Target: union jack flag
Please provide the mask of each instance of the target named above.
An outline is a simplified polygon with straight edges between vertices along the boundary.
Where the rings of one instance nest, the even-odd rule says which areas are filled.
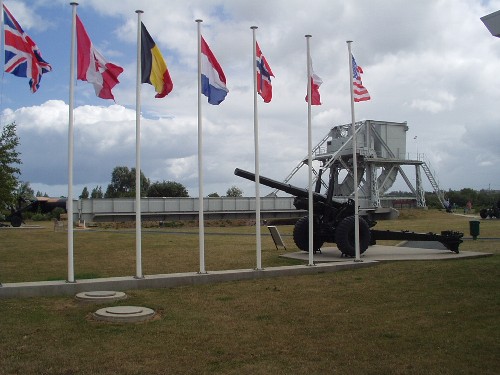
[[[352,58],[353,80],[354,102],[366,101],[371,99],[369,93],[365,87],[363,86],[361,78],[361,74],[363,74],[363,71],[361,67],[357,65],[353,55]]]
[[[13,74],[19,77],[23,77],[30,78],[29,83],[32,93],[36,92],[39,87],[42,74],[49,72],[53,69],[47,62],[42,59],[40,51],[34,41],[27,35],[5,5],[3,6],[4,16],[5,50],[5,72]]]

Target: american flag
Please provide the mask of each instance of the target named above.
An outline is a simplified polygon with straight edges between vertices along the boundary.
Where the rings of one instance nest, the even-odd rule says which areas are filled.
[[[40,51],[34,41],[24,32],[22,28],[9,11],[4,4],[3,9],[4,15],[5,51],[5,72],[13,74],[19,77],[23,77],[30,78],[29,84],[32,92],[36,92],[39,87],[42,74],[52,71],[51,67],[47,62],[42,59]]]
[[[361,78],[361,74],[363,74],[362,68],[357,65],[354,56],[352,56],[353,81],[353,85],[354,99],[355,102],[366,101],[371,99],[367,89],[363,86]]]

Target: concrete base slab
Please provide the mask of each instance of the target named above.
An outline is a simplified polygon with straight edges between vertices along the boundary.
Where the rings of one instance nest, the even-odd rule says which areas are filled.
[[[49,281],[14,283],[6,283],[0,286],[0,298],[23,298],[28,297],[51,296],[74,295],[80,292],[117,290],[121,291],[158,288],[167,288],[190,285],[198,285],[222,282],[249,280],[276,277],[337,272],[346,269],[374,266],[379,263],[370,261],[360,262],[354,262],[350,258],[342,262],[330,263],[322,263],[312,266],[304,265],[273,267],[261,269],[239,269],[233,270],[211,271],[203,274],[195,272],[167,274],[146,275],[142,278],[130,276],[76,280],[70,283],[62,280],[56,281]]]
[[[13,227],[9,225],[10,226],[2,226],[1,225],[0,230],[15,230],[34,229],[40,229],[43,227],[39,225],[22,225],[19,227]]]
[[[44,296],[74,295],[83,292],[116,290],[120,291],[157,288],[168,288],[180,286],[208,284],[221,282],[259,279],[275,277],[305,275],[335,272],[342,270],[373,266],[382,261],[420,260],[447,260],[491,256],[491,253],[485,253],[462,251],[458,254],[447,250],[440,250],[405,247],[376,245],[370,247],[361,257],[362,262],[355,262],[353,258],[341,257],[340,251],[335,247],[324,247],[321,254],[314,254],[314,266],[304,265],[273,267],[261,269],[245,269],[214,271],[210,271],[204,274],[194,272],[169,274],[146,275],[143,279],[130,276],[80,280],[70,283],[63,281],[49,281],[0,284],[0,298],[18,298]],[[282,255],[282,256],[300,260],[308,264],[308,252],[298,252]]]
[[[97,320],[118,323],[129,323],[142,322],[153,318],[155,314],[155,311],[149,308],[136,306],[114,306],[100,309],[93,313],[93,317]]]
[[[425,260],[436,260],[453,259],[470,258],[488,256],[493,255],[490,253],[485,253],[466,251],[461,251],[457,254],[449,250],[395,246],[374,245],[369,247],[360,257],[362,261],[392,261]],[[314,254],[314,262],[344,262],[349,259],[354,259],[343,257],[337,247],[323,247],[320,253]],[[282,257],[306,261],[308,261],[309,253],[301,251],[282,255]]]

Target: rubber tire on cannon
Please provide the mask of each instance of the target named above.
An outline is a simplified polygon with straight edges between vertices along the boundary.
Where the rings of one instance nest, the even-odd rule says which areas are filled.
[[[335,231],[335,239],[338,249],[345,255],[351,257],[355,257],[355,216],[350,216],[343,219],[338,225]],[[370,243],[370,235],[371,237],[370,229],[366,221],[360,217],[359,220],[359,240],[360,254],[364,254]]]
[[[309,216],[304,216],[297,221],[294,227],[293,234],[293,238],[296,245],[299,249],[305,251],[309,251]],[[313,234],[313,251],[320,250],[320,249],[324,242],[317,236]]]
[[[21,217],[17,215],[13,215],[10,219],[10,224],[11,222],[12,227],[20,227],[22,223],[22,217]]]

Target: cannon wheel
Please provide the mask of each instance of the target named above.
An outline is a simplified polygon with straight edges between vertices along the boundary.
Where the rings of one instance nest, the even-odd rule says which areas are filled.
[[[17,215],[13,215],[10,220],[12,226],[15,227],[20,227],[22,223],[22,219],[21,217]]]
[[[305,251],[309,251],[309,220],[308,216],[304,216],[297,221],[294,227],[293,234],[293,238],[296,245],[299,249]],[[317,236],[313,234],[313,246],[314,250],[319,250],[324,242]]]
[[[492,216],[495,216],[498,220],[500,217],[500,208],[496,207],[493,207],[492,214]]]
[[[355,218],[354,216],[350,216],[343,219],[336,228],[335,234],[335,238],[338,249],[345,255],[352,257],[355,256]],[[368,225],[363,218],[359,218],[359,227],[360,249],[360,254],[363,254],[367,249],[370,242],[370,230]]]

